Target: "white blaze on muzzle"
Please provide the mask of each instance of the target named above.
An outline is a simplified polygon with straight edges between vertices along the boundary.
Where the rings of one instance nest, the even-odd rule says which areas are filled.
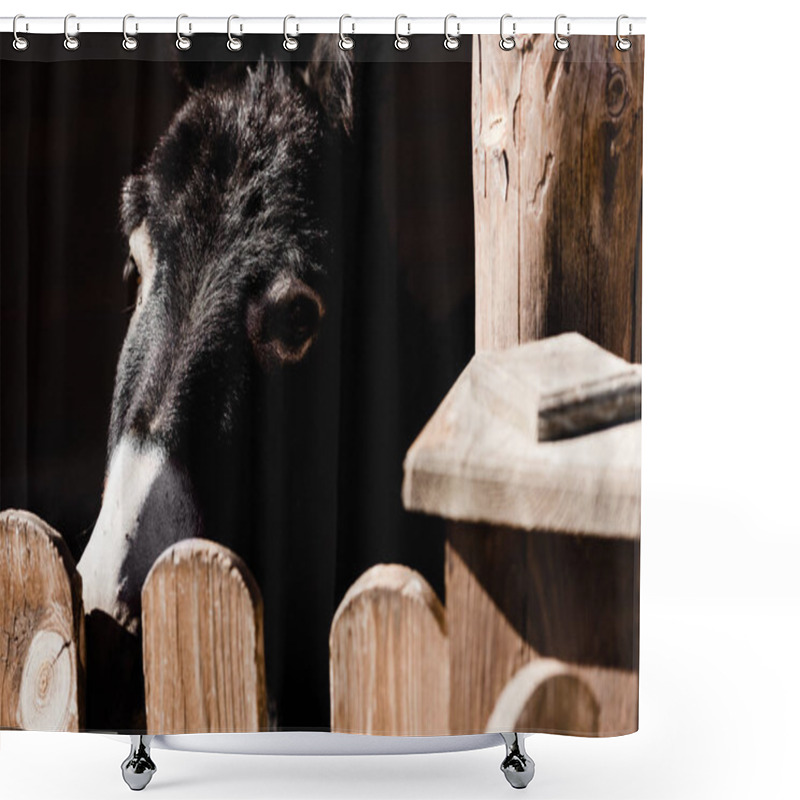
[[[177,467],[158,446],[140,445],[128,437],[122,437],[115,449],[110,460],[101,510],[88,544],[77,566],[83,582],[83,595],[85,614],[98,609],[108,614],[133,633],[139,633],[140,592],[148,571],[161,553],[174,542],[199,534],[199,516],[193,499],[191,485],[185,471]]]

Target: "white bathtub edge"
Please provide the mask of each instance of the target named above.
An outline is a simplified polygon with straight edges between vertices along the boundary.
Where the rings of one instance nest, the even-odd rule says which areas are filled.
[[[425,736],[381,736],[313,731],[279,731],[275,732],[241,733],[212,733],[156,735],[151,742],[151,748],[196,752],[253,755],[377,755],[439,753],[467,751],[499,746],[504,742],[499,733],[464,735]],[[117,734],[103,734],[108,737],[129,742],[129,736]]]

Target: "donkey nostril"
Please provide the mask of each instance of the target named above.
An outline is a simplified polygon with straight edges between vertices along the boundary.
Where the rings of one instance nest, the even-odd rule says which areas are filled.
[[[116,601],[113,607],[112,614],[113,619],[122,627],[134,634],[138,634],[140,623],[140,617],[134,611],[129,604],[123,601]]]

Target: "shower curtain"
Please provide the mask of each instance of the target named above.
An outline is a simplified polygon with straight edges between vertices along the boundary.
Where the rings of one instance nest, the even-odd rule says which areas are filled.
[[[32,36],[24,52],[4,33],[0,54],[0,728],[168,733],[298,729],[409,736],[513,731],[615,736],[638,729],[638,673],[641,381],[641,253],[643,36],[622,52],[613,36],[573,36],[563,51],[546,35],[521,36],[506,50],[495,35],[461,37],[453,50],[434,35],[411,36],[405,50],[389,35],[338,36],[301,34],[293,51],[279,35],[246,35],[238,50],[221,34],[194,35],[182,51],[171,34],[148,34],[127,50],[117,34],[84,34],[73,51],[57,36]]]

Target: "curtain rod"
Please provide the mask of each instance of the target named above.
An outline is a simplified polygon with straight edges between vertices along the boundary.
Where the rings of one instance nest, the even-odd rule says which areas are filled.
[[[558,29],[563,35],[617,35],[617,17],[600,18],[560,16]],[[122,33],[122,17],[91,17],[71,16],[69,20],[69,33],[73,35],[87,33]],[[451,16],[447,28],[452,34],[500,34],[500,17],[466,17]],[[395,17],[357,17],[348,15],[344,23],[344,32],[348,34],[395,34]],[[237,17],[232,27],[236,35],[257,34],[284,34],[284,17]],[[292,35],[316,33],[338,34],[340,30],[340,17],[313,17],[291,16],[288,29]],[[555,17],[524,17],[506,16],[504,30],[510,34],[553,33]],[[176,17],[139,17],[131,16],[126,24],[129,35],[176,32]],[[18,34],[64,34],[65,22],[64,17],[19,17],[17,25]],[[226,33],[228,29],[228,17],[198,17],[186,16],[181,19],[181,31],[184,35],[210,33]],[[400,22],[402,34],[443,34],[445,27],[444,17],[403,17]],[[641,35],[645,33],[645,17],[629,17],[624,19],[621,31],[624,36]],[[0,32],[11,33],[13,29],[13,17],[0,17]]]

